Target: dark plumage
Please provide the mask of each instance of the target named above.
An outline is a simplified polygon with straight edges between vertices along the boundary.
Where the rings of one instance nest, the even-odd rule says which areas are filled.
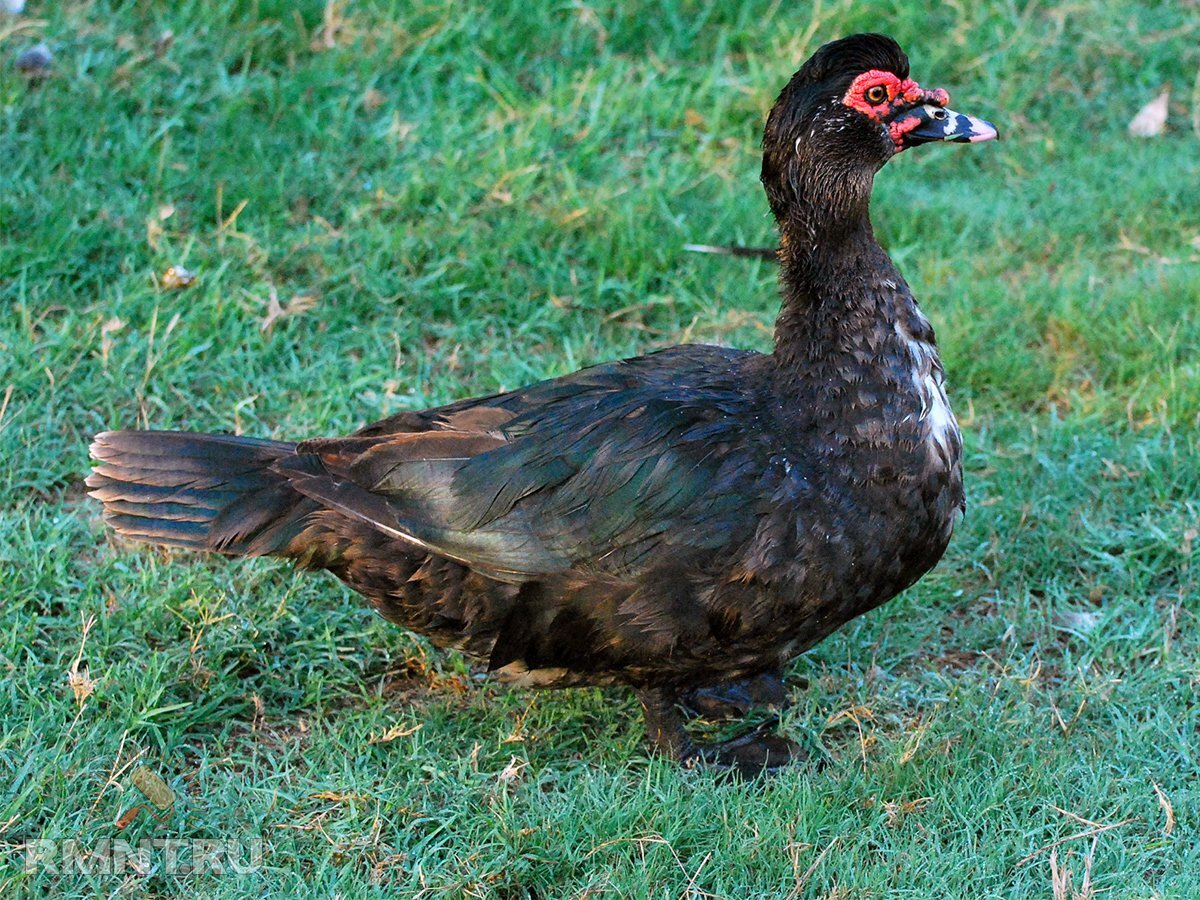
[[[137,540],[229,554],[279,556],[335,573],[391,620],[478,658],[501,679],[541,687],[621,683],[638,690],[652,744],[686,762],[701,758],[752,772],[787,760],[789,741],[757,732],[725,745],[698,748],[686,737],[676,702],[689,690],[710,707],[721,686],[744,678],[750,688],[729,692],[735,709],[758,696],[776,700],[780,667],[850,619],[890,600],[940,559],[963,504],[959,433],[946,403],[932,331],[899,273],[873,237],[867,208],[873,175],[895,152],[927,139],[987,139],[989,126],[946,110],[944,92],[925,92],[907,79],[908,61],[893,40],[864,34],[823,46],[790,81],[767,119],[762,180],[780,228],[782,306],[773,355],[707,346],[684,346],[594,367],[508,393],[388,417],[348,437],[288,443],[220,435],[126,431],[98,434],[91,451],[98,463],[87,481],[115,531]]]

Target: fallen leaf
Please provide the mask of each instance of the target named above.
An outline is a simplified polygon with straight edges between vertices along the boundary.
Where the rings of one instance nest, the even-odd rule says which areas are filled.
[[[1055,625],[1065,630],[1085,636],[1096,629],[1102,616],[1096,612],[1068,610],[1057,612],[1054,618]]]
[[[175,794],[159,774],[145,765],[132,769],[129,779],[148,800],[160,809],[167,810],[175,803]]]
[[[195,282],[197,277],[195,273],[181,266],[170,266],[162,275],[159,280],[160,287],[165,290],[177,290],[189,287]]]
[[[1141,137],[1153,137],[1161,135],[1165,129],[1168,116],[1168,107],[1170,95],[1170,88],[1163,90],[1160,94],[1141,108],[1128,125],[1129,132],[1133,135]]]

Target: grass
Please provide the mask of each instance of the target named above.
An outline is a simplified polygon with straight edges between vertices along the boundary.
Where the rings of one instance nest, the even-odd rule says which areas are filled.
[[[1083,1],[1067,6],[986,0],[911,11],[904,3],[587,3],[363,2],[30,3],[25,18],[0,18],[0,694],[0,894],[315,895],[854,897],[1191,897],[1200,893],[1198,734],[1200,515],[1200,155],[1196,151],[1197,3]],[[620,692],[520,693],[479,681],[464,662],[380,621],[336,583],[275,564],[190,557],[114,545],[82,489],[89,435],[106,427],[183,427],[291,437],[342,433],[389,412],[504,388],[686,339],[766,348],[776,304],[770,265],[685,255],[682,243],[773,240],[756,174],[763,113],[792,70],[821,41],[864,28],[890,32],[908,48],[916,77],[951,89],[957,107],[998,123],[1001,144],[927,148],[894,161],[877,180],[875,222],[937,327],[965,437],[970,510],[941,566],[901,598],[852,624],[795,663],[787,729],[819,738],[830,760],[748,788],[646,758],[633,699]],[[144,874],[24,872],[28,841],[232,837],[262,839],[262,864],[242,874],[170,876],[159,853]],[[142,799],[127,777],[136,763],[161,773],[178,797],[168,822],[118,820]],[[1135,140],[1124,125],[1166,82],[1175,87],[1166,135]],[[10,58],[44,38],[57,55],[49,78],[30,84]],[[171,264],[197,272],[193,287],[166,291],[155,280]]]

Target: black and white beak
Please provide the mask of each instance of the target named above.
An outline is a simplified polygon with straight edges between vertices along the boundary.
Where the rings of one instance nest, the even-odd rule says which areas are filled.
[[[889,124],[889,130],[899,150],[920,144],[937,141],[954,142],[981,142],[996,139],[998,135],[997,128],[987,121],[963,114],[933,103],[926,104],[906,110],[894,118]]]

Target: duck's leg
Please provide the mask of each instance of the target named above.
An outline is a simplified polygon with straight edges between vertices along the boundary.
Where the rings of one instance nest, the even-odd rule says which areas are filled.
[[[652,747],[688,767],[703,764],[734,771],[746,777],[754,777],[780,768],[807,756],[799,744],[772,731],[778,720],[769,720],[741,735],[721,743],[697,745],[685,731],[676,692],[661,688],[643,688],[636,692],[642,706],[648,738]]]
[[[733,680],[712,686],[694,689],[682,694],[679,701],[685,712],[692,718],[703,718],[714,721],[744,718],[754,708],[767,707],[773,709],[785,709],[789,703],[780,672],[769,672],[748,678]]]
[[[685,730],[683,718],[678,707],[678,693],[662,688],[643,688],[636,691],[643,713],[647,737],[652,748],[685,765],[692,765],[698,756],[697,747]]]

